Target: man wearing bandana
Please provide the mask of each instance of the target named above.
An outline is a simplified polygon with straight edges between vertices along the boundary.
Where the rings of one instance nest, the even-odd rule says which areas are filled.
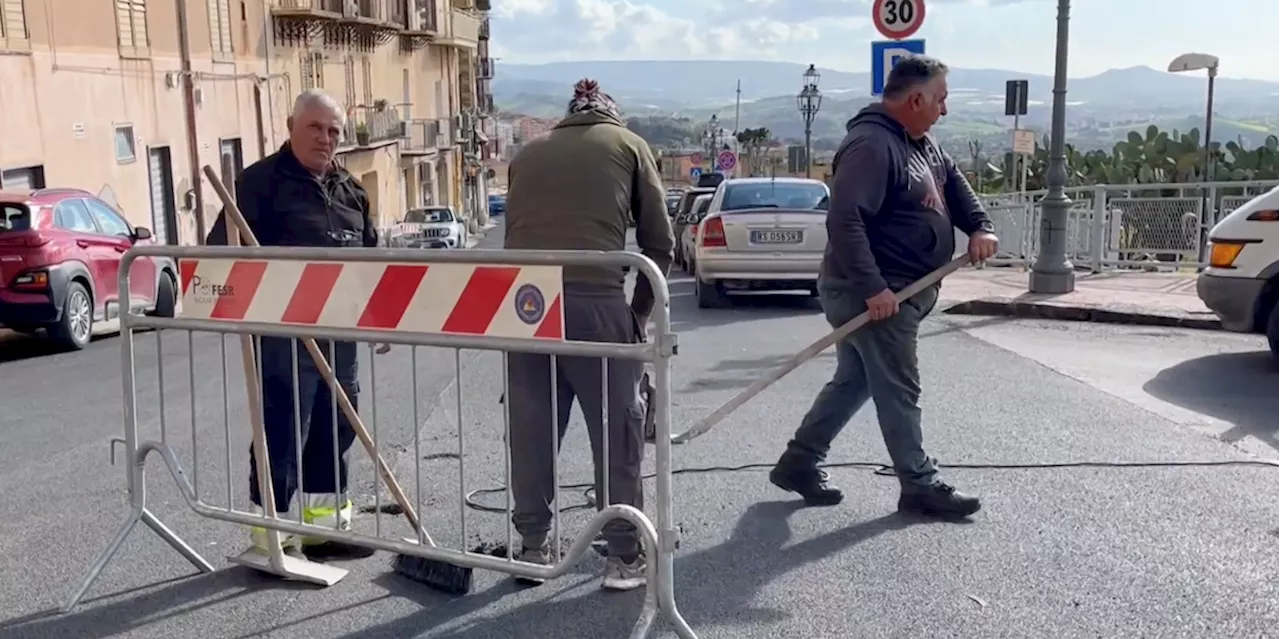
[[[640,250],[666,274],[673,259],[674,239],[666,209],[664,189],[657,164],[646,142],[624,126],[614,101],[593,80],[583,79],[576,84],[564,119],[544,137],[527,142],[509,165],[505,242],[507,249],[624,251],[629,222],[634,220]],[[644,448],[645,406],[640,396],[642,362],[610,359],[604,376],[599,358],[558,357],[554,371],[548,355],[510,353],[507,360],[513,502],[513,524],[523,540],[518,559],[546,565],[554,562],[548,537],[552,521],[551,504],[558,490],[553,473],[554,455],[565,432],[575,398],[587,424],[594,459],[597,508],[621,503],[643,509],[641,466]],[[624,290],[625,274],[620,267],[564,267],[563,313],[567,340],[639,344],[643,339],[654,301],[648,281],[640,274],[630,305]],[[645,562],[635,526],[617,519],[604,527],[609,552],[602,586],[615,590],[631,590],[645,584]],[[556,393],[557,416],[552,414],[552,392]],[[605,472],[609,495],[605,497]]]
[[[980,510],[979,498],[960,492],[939,478],[936,461],[923,450],[917,346],[919,327],[938,299],[938,286],[931,287],[898,304],[894,293],[948,263],[955,253],[955,228],[969,236],[968,255],[976,263],[994,255],[998,243],[992,225],[970,185],[928,131],[946,111],[947,67],[933,58],[914,56],[899,61],[888,74],[881,102],[867,106],[848,122],[846,136],[835,156],[832,194],[827,219],[828,241],[819,282],[819,294],[828,322],[837,328],[867,310],[873,321],[837,345],[837,367],[832,380],[821,390],[769,477],[777,487],[798,493],[810,505],[835,505],[844,497],[819,467],[842,428],[869,400],[874,402],[880,429],[901,488],[898,510],[947,518],[967,517]]]

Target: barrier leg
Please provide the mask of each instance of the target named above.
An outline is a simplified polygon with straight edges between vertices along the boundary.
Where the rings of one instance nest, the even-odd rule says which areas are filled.
[[[111,560],[125,540],[141,518],[143,509],[135,508],[130,511],[129,516],[122,524],[115,535],[107,546],[99,555],[90,568],[78,587],[59,610],[65,614],[73,609],[80,601],[99,576],[102,571]]]

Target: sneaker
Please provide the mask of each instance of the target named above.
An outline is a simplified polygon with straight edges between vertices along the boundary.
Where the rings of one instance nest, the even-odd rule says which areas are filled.
[[[638,555],[632,562],[627,562],[618,557],[609,557],[606,561],[606,565],[602,583],[604,589],[619,591],[629,591],[645,585],[647,580],[646,562],[643,555]]]
[[[521,552],[515,559],[519,561],[540,565],[553,565],[552,553],[549,544],[545,544],[539,547],[523,547]],[[516,576],[515,580],[519,583],[532,586],[540,585],[545,582],[545,579],[539,578],[520,576]]]
[[[946,483],[939,481],[927,486],[904,486],[898,504],[899,511],[943,518],[958,519],[968,517],[981,509],[981,503],[978,497],[963,493]]]
[[[769,479],[771,483],[785,491],[798,493],[809,506],[832,506],[843,502],[843,493],[839,488],[829,482],[829,474],[813,465],[804,465],[791,461],[785,455],[770,472]]]
[[[270,555],[270,546],[268,530],[264,527],[250,526],[250,542],[253,549],[265,555]],[[297,557],[302,557],[301,539],[291,533],[279,532],[280,545],[286,554]],[[296,520],[296,516],[292,516],[287,512],[277,512],[277,518],[281,520]],[[256,515],[264,515],[265,511],[262,507],[254,505],[251,510]]]
[[[306,494],[304,500],[303,519],[304,523],[332,530],[350,531],[354,509],[353,504],[346,495],[326,494]],[[363,558],[373,555],[376,551],[370,548],[343,542],[329,540],[319,537],[302,537],[301,543],[306,553],[314,557],[340,557]]]

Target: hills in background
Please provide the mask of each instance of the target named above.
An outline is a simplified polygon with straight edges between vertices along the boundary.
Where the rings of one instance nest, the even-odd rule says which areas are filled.
[[[628,116],[669,120],[695,132],[703,130],[712,113],[732,130],[736,83],[741,80],[740,128],[767,127],[779,140],[801,140],[804,127],[795,100],[806,65],[785,62],[693,61],[605,61],[563,62],[533,65],[499,63],[493,84],[496,106],[502,111],[542,117],[560,117],[573,83],[586,76],[596,79],[620,104]],[[1079,148],[1108,148],[1130,131],[1154,124],[1162,129],[1203,128],[1207,82],[1204,74],[1172,74],[1141,66],[1110,70],[1092,77],[1072,78],[1068,85],[1069,140]],[[1003,115],[1005,82],[1012,79],[1028,79],[1030,105],[1021,127],[1049,131],[1053,77],[1000,70],[953,68],[949,76],[949,112],[934,132],[951,149],[977,139],[988,149],[1008,147],[1012,118]],[[1280,99],[1280,83],[1219,77],[1215,83],[1214,140],[1242,140],[1255,147],[1280,128],[1277,104]],[[812,129],[821,149],[843,136],[845,121],[870,101],[870,74],[820,69],[823,104]]]

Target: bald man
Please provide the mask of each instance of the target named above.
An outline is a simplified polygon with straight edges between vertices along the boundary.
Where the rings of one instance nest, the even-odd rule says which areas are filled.
[[[346,124],[345,110],[332,97],[319,90],[307,90],[298,96],[288,121],[289,139],[278,151],[246,168],[236,183],[236,203],[262,246],[349,247],[375,247],[379,241],[367,194],[362,185],[333,160]],[[264,337],[260,338],[264,424],[276,506],[281,518],[291,518],[290,501],[299,488],[304,493],[300,501],[304,523],[350,530],[353,506],[347,492],[347,453],[355,438],[354,430],[339,410],[335,427],[333,399],[327,384],[303,345],[290,338]],[[358,405],[357,358],[356,343],[319,341],[318,345],[353,405]],[[304,550],[309,554],[367,556],[371,551],[346,544],[282,535],[285,550],[294,553]],[[206,241],[210,246],[227,244],[225,212],[219,216]],[[251,447],[249,490],[255,509],[261,510],[257,468]],[[266,531],[255,527],[250,530],[254,547],[266,552]],[[299,449],[301,460],[301,487],[298,483]],[[295,415],[295,385],[298,408]]]

